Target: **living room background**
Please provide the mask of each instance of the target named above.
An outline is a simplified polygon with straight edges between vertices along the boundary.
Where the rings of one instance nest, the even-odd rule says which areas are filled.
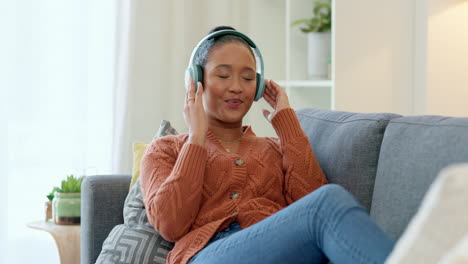
[[[48,263],[58,262],[55,245],[50,235],[26,228],[26,222],[42,219],[45,195],[69,173],[81,174],[130,173],[132,160],[131,144],[136,141],[149,142],[156,132],[161,119],[169,120],[180,132],[187,132],[182,117],[184,91],[184,73],[192,48],[213,26],[230,25],[252,37],[262,50],[269,79],[284,79],[286,15],[285,5],[287,1],[297,5],[310,5],[314,0],[212,0],[132,1],[20,0],[6,2],[0,17],[3,25],[11,25],[3,36],[2,63],[0,123],[7,127],[0,129],[0,171],[3,181],[0,190],[0,198],[7,203],[0,214],[0,263],[33,262],[39,258]],[[335,110],[363,112],[390,112],[408,115],[432,114],[458,116],[468,116],[468,73],[468,19],[468,1],[464,0],[404,0],[386,1],[358,0],[354,1],[334,0],[334,87]],[[260,102],[255,104],[245,121],[254,124],[257,135],[274,135],[273,131],[259,111],[267,104]],[[299,57],[305,51],[297,51]],[[24,254],[25,247],[30,253]]]

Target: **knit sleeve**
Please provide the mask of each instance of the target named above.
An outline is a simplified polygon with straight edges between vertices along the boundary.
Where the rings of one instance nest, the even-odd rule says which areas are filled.
[[[148,148],[142,159],[141,166],[141,186],[145,205],[150,223],[156,228],[167,241],[175,242],[189,232],[193,222],[198,213],[200,206],[204,174],[207,157],[207,152],[205,148],[201,146],[187,143],[183,145],[179,153],[175,137],[167,137],[154,141]]]
[[[290,204],[299,199],[323,185],[328,183],[326,178],[314,154],[309,142],[307,135],[303,132],[298,119],[293,109],[289,108],[280,111],[275,115],[272,121],[273,126],[280,139],[281,148],[283,155],[283,160],[282,165],[285,172],[285,177],[284,194],[286,201]]]

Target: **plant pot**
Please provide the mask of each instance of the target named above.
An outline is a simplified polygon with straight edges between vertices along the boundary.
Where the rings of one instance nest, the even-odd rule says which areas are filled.
[[[57,224],[67,225],[74,224],[80,224],[81,206],[81,193],[66,193],[56,192],[53,201],[52,205],[54,222]]]
[[[310,79],[323,79],[328,78],[328,63],[331,53],[331,32],[307,32],[308,40],[308,75]]]

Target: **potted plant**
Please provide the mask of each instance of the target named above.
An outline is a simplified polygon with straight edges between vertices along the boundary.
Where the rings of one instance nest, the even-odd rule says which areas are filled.
[[[52,211],[54,222],[57,224],[80,224],[81,206],[81,184],[84,177],[77,178],[72,175],[68,175],[66,179],[61,182],[61,188],[55,187],[53,191]]]
[[[300,29],[303,32],[307,34],[308,40],[308,74],[310,79],[322,79],[328,76],[328,66],[331,50],[331,4],[327,1],[316,1],[314,5],[313,12],[314,16],[309,19],[300,19],[292,22],[292,26],[303,25]]]

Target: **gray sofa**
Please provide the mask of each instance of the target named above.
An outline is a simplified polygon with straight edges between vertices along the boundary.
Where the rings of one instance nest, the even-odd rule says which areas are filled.
[[[343,186],[356,196],[363,206],[369,210],[371,216],[393,239],[397,240],[416,211],[425,193],[442,168],[455,163],[468,162],[468,118],[456,118],[437,116],[412,116],[404,117],[389,113],[374,113],[370,114],[310,109],[302,109],[297,111],[303,129],[309,137],[315,153],[329,181]],[[82,186],[81,245],[81,263],[94,263],[99,254],[104,240],[115,225],[123,223],[123,205],[127,194],[131,175],[102,175],[85,178]]]

